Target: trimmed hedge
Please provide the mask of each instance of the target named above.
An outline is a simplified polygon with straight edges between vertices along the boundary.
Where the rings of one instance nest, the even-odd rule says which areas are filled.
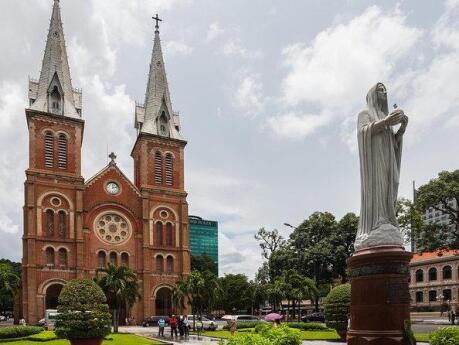
[[[55,332],[58,337],[69,339],[98,339],[103,338],[110,333],[111,327],[111,317],[108,306],[106,303],[106,298],[101,288],[93,280],[79,279],[75,279],[68,282],[62,290],[58,300],[58,313],[55,325]]]
[[[260,324],[264,324],[264,322],[245,322],[241,321],[236,323],[237,325],[237,329],[255,328],[256,326]],[[229,330],[229,325],[224,325],[223,328],[225,330]]]
[[[325,305],[325,315],[326,323],[327,327],[332,328],[338,331],[343,330],[347,330],[348,324],[348,320],[347,316],[350,312],[351,296],[351,288],[350,284],[342,284],[332,289],[326,298]]]
[[[432,333],[431,332],[430,339],[430,344],[433,345],[455,345],[459,344],[459,328],[452,326],[448,327],[438,329]]]
[[[234,337],[227,340],[226,345],[301,345],[301,335],[299,330],[289,328],[286,324],[282,324],[282,325],[276,328],[273,327],[269,324],[263,324],[262,326],[258,325],[257,326],[260,332],[258,333],[239,333]],[[224,344],[223,340],[220,344]]]
[[[291,322],[287,323],[288,327],[298,329],[305,331],[334,331],[331,329],[326,327],[324,324],[315,322],[300,323],[296,322]]]
[[[39,333],[43,331],[43,328],[35,326],[17,326],[13,327],[1,327],[0,330],[0,339],[20,338],[28,336]]]

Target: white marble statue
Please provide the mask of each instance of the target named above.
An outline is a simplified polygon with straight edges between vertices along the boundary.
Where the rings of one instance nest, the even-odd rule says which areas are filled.
[[[407,126],[408,118],[401,109],[396,109],[389,114],[386,89],[382,83],[378,83],[367,93],[367,108],[359,113],[357,125],[361,180],[361,206],[360,221],[354,248],[359,250],[371,247],[386,245],[403,246],[403,239],[399,230],[395,210],[398,191],[403,135]],[[400,124],[399,130],[395,132],[393,127]]]

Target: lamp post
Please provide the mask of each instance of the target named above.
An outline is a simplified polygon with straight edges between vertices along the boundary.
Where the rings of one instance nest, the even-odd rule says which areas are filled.
[[[290,224],[285,222],[284,225],[285,226],[289,227],[295,230],[298,228]]]

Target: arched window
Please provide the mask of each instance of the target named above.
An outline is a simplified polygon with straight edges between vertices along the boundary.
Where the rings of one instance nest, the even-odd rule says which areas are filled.
[[[435,268],[430,268],[428,272],[429,274],[429,281],[436,281],[437,279],[437,269]]]
[[[423,292],[421,291],[417,291],[416,294],[416,303],[422,303],[423,301]]]
[[[59,211],[58,216],[59,222],[58,229],[58,233],[61,238],[65,238],[66,232],[66,215],[64,211]]]
[[[163,227],[161,222],[157,222],[156,225],[156,245],[158,246],[162,246],[163,244]]]
[[[121,264],[125,266],[129,266],[129,254],[127,253],[122,253],[121,256]]]
[[[58,167],[61,169],[66,169],[67,167],[67,137],[63,134],[61,133],[58,138]]]
[[[423,271],[422,269],[418,269],[415,274],[416,276],[416,282],[423,282]]]
[[[159,134],[163,136],[167,136],[169,135],[168,126],[168,121],[166,115],[166,114],[163,110],[159,119]]]
[[[443,300],[446,301],[451,301],[452,299],[452,294],[451,289],[446,289],[442,291],[443,293]]]
[[[115,252],[111,252],[110,255],[110,263],[114,265],[117,265],[117,253]]]
[[[437,294],[436,290],[432,290],[430,291],[429,292],[429,302],[436,302],[437,300]]]
[[[167,271],[168,273],[172,273],[174,270],[174,260],[172,256],[168,256],[167,259]]]
[[[155,160],[154,175],[155,173],[154,179],[156,184],[162,184],[162,156],[160,152],[158,151],[156,151],[155,156]]]
[[[443,280],[452,279],[452,270],[451,266],[448,265],[448,266],[443,267],[442,273],[443,279]]]
[[[162,256],[160,255],[159,254],[156,258],[156,271],[159,272],[163,272],[164,268],[164,260]]]
[[[171,186],[173,185],[173,159],[172,154],[168,153],[167,153],[165,157],[165,179],[166,185]]]
[[[173,235],[172,224],[168,222],[167,224],[166,222],[166,245],[168,246],[172,246],[173,244]]]
[[[54,138],[52,132],[48,131],[45,134],[44,156],[45,160],[45,167],[49,168],[53,168],[54,166]]]
[[[59,265],[62,266],[67,266],[67,250],[63,248],[60,248],[58,252],[59,258]]]
[[[100,268],[104,268],[106,265],[106,253],[102,251],[101,250],[98,254],[98,267]]]
[[[51,210],[47,210],[46,213],[46,230],[47,236],[51,236],[50,237],[54,235],[54,212]]]
[[[54,266],[55,261],[54,254],[54,249],[50,247],[49,247],[47,248],[46,249],[46,262],[47,266]]]

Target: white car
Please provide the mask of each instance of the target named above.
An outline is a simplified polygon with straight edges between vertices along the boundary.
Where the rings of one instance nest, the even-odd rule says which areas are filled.
[[[211,330],[213,331],[217,329],[217,326],[215,322],[203,316],[201,319],[202,325],[203,325],[203,329],[207,330]],[[193,315],[188,315],[187,317],[188,319],[189,325],[192,329],[193,325],[193,321],[194,319]],[[196,325],[199,321],[199,316],[196,315]]]

